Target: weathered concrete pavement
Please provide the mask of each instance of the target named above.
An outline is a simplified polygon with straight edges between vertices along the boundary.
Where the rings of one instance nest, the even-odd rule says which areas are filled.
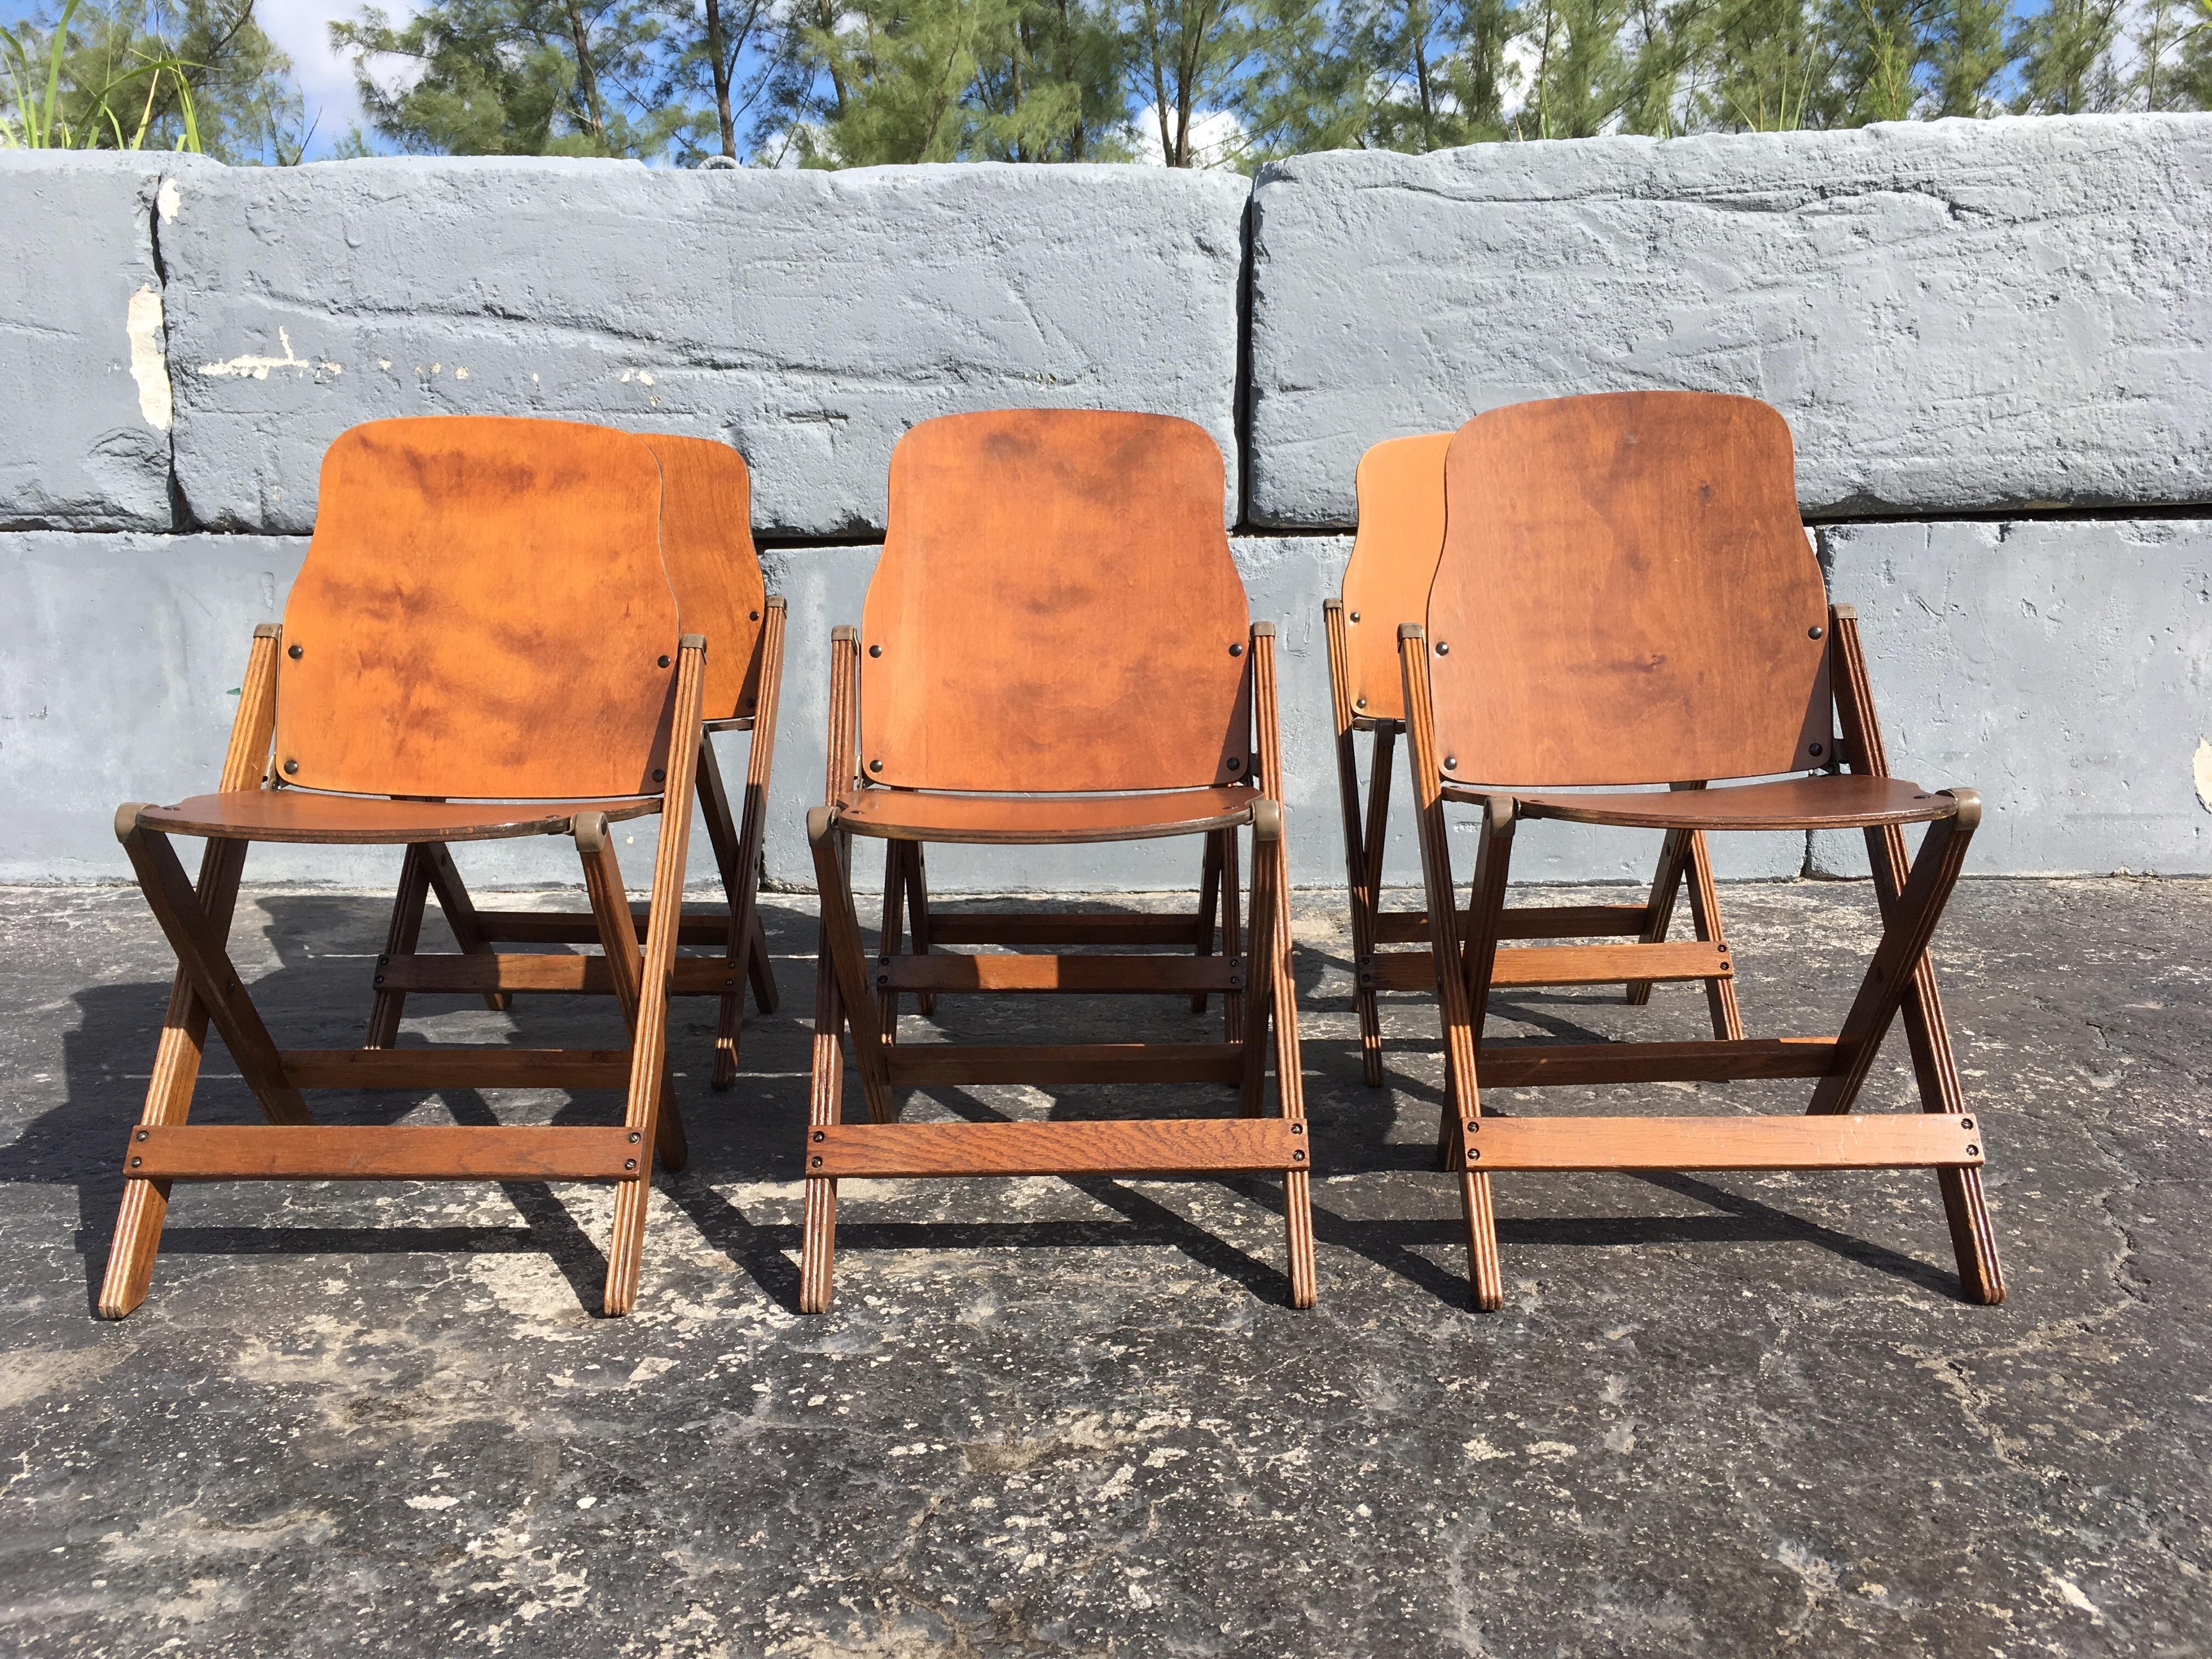
[[[1970,1088],[1990,1124],[1990,1186],[2013,1298],[1996,1310],[1961,1304],[1930,1176],[1520,1177],[1498,1183],[1510,1307],[1469,1312],[1452,1188],[1430,1170],[1439,1073],[1427,1000],[1391,999],[1390,1091],[1363,1090],[1351,1036],[1346,941],[1324,895],[1302,902],[1299,962],[1317,1156],[1322,1307],[1286,1309],[1278,1188],[1265,1181],[849,1184],[833,1312],[793,1313],[813,931],[809,900],[775,909],[784,1012],[749,1027],[738,1091],[706,1094],[710,1010],[684,1006],[677,1035],[695,1162],[658,1186],[640,1313],[594,1318],[610,1194],[595,1188],[201,1188],[180,1193],[149,1302],[117,1326],[89,1315],[167,979],[167,957],[135,893],[99,889],[0,893],[0,1104],[9,1147],[0,1161],[0,1639],[21,1653],[963,1654],[2199,1654],[2212,1647],[2212,1369],[2207,1364],[2212,883],[1967,883],[1937,945]],[[324,893],[264,893],[243,907],[236,947],[284,1042],[356,1042],[381,907]],[[1838,1017],[1870,933],[1863,886],[1796,884],[1724,891],[1755,1027],[1813,1032]],[[1640,1013],[1600,993],[1516,995],[1494,1018],[1533,1031],[1702,1035],[1703,997],[1671,987]],[[1123,1032],[1141,1015],[1195,1038],[1213,1028],[1174,1003],[965,1008],[947,1000],[950,1027],[988,1038],[1043,1024]],[[477,1010],[422,1020],[446,1037],[614,1028],[610,1009],[542,999],[510,1020]],[[606,1097],[510,1097],[501,1111],[592,1121]],[[917,1101],[916,1114],[1020,1108],[1018,1091]],[[220,1079],[202,1092],[209,1119],[242,1119],[243,1090]],[[1872,1103],[1905,1102],[1894,1036]],[[416,1109],[386,1097],[324,1098],[349,1116]],[[1790,1099],[1780,1084],[1728,1093],[1729,1105]]]

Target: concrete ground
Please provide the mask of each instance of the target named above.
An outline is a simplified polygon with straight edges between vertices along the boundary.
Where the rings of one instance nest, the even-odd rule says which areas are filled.
[[[1440,1073],[1428,1000],[1391,999],[1389,1091],[1361,1087],[1349,1012],[1346,941],[1328,895],[1302,900],[1298,958],[1317,1175],[1321,1308],[1287,1308],[1278,1186],[1266,1179],[848,1184],[833,1312],[793,1311],[813,927],[805,901],[775,903],[783,1012],[749,1026],[738,1090],[706,1093],[711,1009],[683,1006],[675,1036],[695,1161],[657,1186],[640,1312],[595,1317],[611,1195],[594,1187],[202,1187],[179,1192],[149,1301],[119,1325],[90,1315],[168,978],[168,957],[135,893],[88,889],[0,893],[0,1639],[20,1653],[659,1655],[2199,1654],[2212,1649],[2212,1369],[2207,1363],[2212,883],[1977,881],[1962,886],[1937,948],[1970,1091],[1988,1124],[1990,1193],[2013,1292],[1999,1310],[1960,1302],[1932,1176],[1522,1176],[1498,1182],[1509,1308],[1471,1312],[1453,1188],[1431,1169]],[[235,948],[282,1042],[356,1042],[381,907],[330,893],[265,892],[242,906]],[[1864,887],[1806,884],[1724,890],[1754,1030],[1832,1030],[1871,938]],[[1676,986],[1639,1012],[1601,992],[1513,994],[1492,1031],[1702,1036],[1702,995]],[[947,1029],[976,1036],[1214,1030],[1179,1004],[947,1003]],[[543,998],[509,1018],[442,1001],[411,1030],[544,1042],[614,1029],[609,1008]],[[332,1116],[485,1120],[482,1097],[322,1097]],[[1803,1085],[1643,1091],[1666,1107],[1789,1106]],[[915,1103],[916,1115],[1046,1109],[1041,1091],[972,1090]],[[611,1097],[507,1097],[502,1114],[598,1121]],[[218,1053],[202,1094],[205,1121],[246,1121],[251,1106]],[[1869,1104],[1909,1103],[1894,1035]],[[1597,1091],[1561,1091],[1544,1108],[1589,1110]]]

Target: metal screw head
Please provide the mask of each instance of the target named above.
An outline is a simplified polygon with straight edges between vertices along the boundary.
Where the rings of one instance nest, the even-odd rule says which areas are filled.
[[[822,1157],[815,1156],[809,1158],[810,1167],[817,1168],[821,1167],[823,1161]]]
[[[1239,657],[1243,653],[1244,646],[1241,643],[1231,643],[1229,648],[1230,654],[1233,657]]]
[[[1449,653],[1449,642],[1438,641],[1435,647],[1436,653],[1440,656]]]
[[[1456,769],[1456,756],[1448,756],[1444,762],[1446,770]]]
[[[1478,1120],[1468,1120],[1465,1124],[1466,1132],[1469,1133],[1478,1133],[1480,1128],[1480,1123]]]
[[[289,646],[287,654],[291,659],[296,660],[301,659],[304,653],[302,646],[296,642]]]
[[[1355,707],[1364,708],[1367,706],[1367,700],[1364,697],[1357,698]]]
[[[1304,1132],[1304,1124],[1301,1122],[1291,1124],[1291,1133],[1294,1135],[1303,1135]]]
[[[139,1157],[134,1155],[130,1160],[131,1167],[135,1168],[141,1167],[143,1160]]]
[[[872,644],[868,648],[868,653],[871,658],[880,658],[883,653],[883,649],[880,644]]]
[[[295,758],[288,758],[283,763],[283,770],[289,775],[296,775],[299,769],[299,762]]]
[[[671,666],[671,658],[665,654],[661,654],[657,660],[657,665],[664,669]]]
[[[1228,769],[1233,772],[1240,769],[1243,763],[1239,757],[1231,757],[1227,763]]]
[[[869,769],[872,772],[879,774],[884,769],[884,761],[878,757],[869,761]]]
[[[147,1131],[142,1128],[135,1133],[134,1139],[142,1143],[147,1140],[149,1137]],[[1971,1120],[1966,1126],[1971,1127]]]
[[[761,612],[756,609],[749,612],[749,620],[758,622],[761,618]]]
[[[1966,1155],[1970,1157],[1978,1156],[1980,1152],[1978,1146],[1970,1142],[1966,1148]]]
[[[1974,1120],[1970,1116],[1961,1117],[1961,1127],[1970,1130],[1974,1127]]]
[[[826,1140],[826,1131],[817,1129],[811,1133],[811,1138],[814,1142],[820,1143]]]
[[[1349,614],[1349,621],[1355,623],[1360,621],[1360,612],[1352,611]]]
[[[1816,624],[1808,629],[1808,638],[1816,641],[1823,638],[1825,630],[1823,627]]]
[[[1306,1155],[1304,1148],[1294,1148],[1291,1156],[1294,1162],[1304,1161]]]
[[[1808,745],[1808,752],[1813,756],[1817,757],[1824,752],[1824,744],[1816,742]]]
[[[1469,1161],[1479,1161],[1481,1154],[1479,1149],[1469,1146],[1467,1150],[1467,1157]]]
[[[634,1145],[640,1144],[641,1140],[641,1132],[633,1131],[629,1133],[628,1138],[629,1143]]]
[[[635,1158],[625,1160],[624,1168],[629,1170],[635,1170],[637,1167],[637,1161]]]
[[[656,782],[665,782],[665,769],[654,769],[653,775],[653,780]]]

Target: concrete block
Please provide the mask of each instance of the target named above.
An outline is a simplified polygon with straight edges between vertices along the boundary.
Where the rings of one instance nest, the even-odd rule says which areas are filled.
[[[1419,156],[1347,151],[1301,156],[1261,170],[1253,217],[1249,510],[1255,524],[1329,527],[1354,522],[1353,468],[1364,447],[1393,436],[1452,427],[1491,406],[1568,393],[1674,386],[1758,395],[1781,408],[1796,432],[1800,496],[1808,513],[1833,517],[1941,514],[2057,506],[2178,504],[2212,497],[2212,116],[2164,115],[1895,124],[1849,131],[1492,144]]]
[[[161,235],[177,388],[178,482],[197,525],[291,533],[311,529],[319,456],[340,430],[370,417],[443,412],[534,414],[719,437],[742,449],[755,469],[755,527],[770,534],[863,539],[883,526],[887,457],[906,428],[934,414],[1000,406],[1129,407],[1188,416],[1212,432],[1229,460],[1224,521],[1237,513],[1235,418],[1244,184],[1221,175],[1111,167],[934,167],[844,172],[676,171],[553,159],[392,159],[195,175]]]
[[[1834,599],[1857,607],[1893,769],[1928,786],[1970,785],[1980,790],[1986,814],[1969,854],[1968,874],[2212,872],[2212,518],[2125,521],[1961,522],[1832,526],[1820,536]],[[1858,835],[1816,836],[1812,866],[1820,873],[1864,876],[1868,863]]]
[[[155,154],[0,149],[0,293],[7,297],[0,329],[0,398],[10,412],[0,447],[0,526],[167,531],[173,518],[169,486],[171,401],[165,356],[162,289],[153,241],[156,213],[173,210],[179,184],[215,169],[196,157]]]

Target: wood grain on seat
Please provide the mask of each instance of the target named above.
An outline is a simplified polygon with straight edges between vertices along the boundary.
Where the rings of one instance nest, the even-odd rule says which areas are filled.
[[[910,429],[892,452],[886,544],[870,586],[864,611],[860,761],[866,782],[919,788],[976,791],[1127,791],[1236,784],[1251,772],[1247,601],[1219,516],[1224,467],[1215,442],[1196,424],[1164,416],[1085,410],[1006,410],[932,418]]]
[[[1449,499],[1480,506],[1451,516],[1428,611],[1437,742],[1455,781],[1538,786],[1648,783],[1776,775],[1827,764],[1833,745],[1824,584],[1796,509],[1791,436],[1780,414],[1753,398],[1676,392],[1639,392],[1547,400],[1492,410],[1467,423],[1452,440],[1445,462]]]
[[[708,641],[704,708],[709,721],[745,717],[756,714],[759,689],[764,582],[750,530],[750,473],[738,452],[720,441],[673,434],[639,434],[659,461],[662,476],[661,552],[679,610],[681,631],[702,635]]]
[[[577,815],[596,811],[613,821],[659,813],[663,808],[659,796],[504,803],[418,801],[286,789],[240,791],[191,797],[173,805],[141,809],[137,822],[160,833],[246,841],[338,844],[389,845],[508,838],[538,834],[570,834]]]
[[[1444,464],[1454,434],[1442,433],[1391,440],[1372,446],[1362,457],[1356,474],[1359,525],[1341,584],[1353,714],[1360,719],[1403,720],[1403,692],[1396,630],[1401,623],[1425,619],[1445,534]]]
[[[286,783],[362,794],[568,799],[659,792],[679,626],[676,601],[659,559],[629,557],[629,549],[658,546],[662,477],[653,450],[637,438],[598,427],[498,417],[453,416],[373,422],[343,434],[325,456],[314,540],[286,605],[274,745],[278,779]]]
[[[1094,793],[1070,796],[984,796],[913,790],[866,789],[838,811],[838,823],[854,833],[886,838],[1007,844],[1081,842],[1152,838],[1232,829],[1249,823],[1259,791],[1243,786],[1229,786],[1153,793]]]

